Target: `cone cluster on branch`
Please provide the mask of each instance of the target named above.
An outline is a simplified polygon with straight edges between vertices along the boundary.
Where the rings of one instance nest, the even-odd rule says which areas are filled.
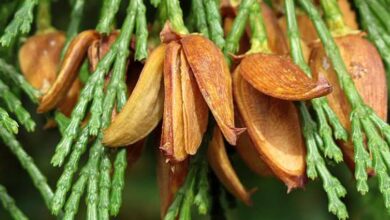
[[[162,219],[190,219],[193,205],[200,214],[223,217],[221,190],[225,190],[246,205],[255,206],[250,197],[256,191],[256,186],[244,186],[230,157],[237,153],[248,168],[262,177],[273,176],[287,186],[287,192],[298,190],[319,176],[328,199],[328,210],[340,219],[347,219],[349,215],[342,198],[348,196],[345,188],[329,168],[330,163],[346,163],[355,179],[357,191],[362,194],[369,193],[368,178],[379,178],[378,188],[382,195],[386,208],[390,209],[390,127],[387,123],[390,71],[390,2],[386,0],[282,0],[273,1],[249,0],[193,0],[189,1],[169,0],[103,0],[96,28],[85,30],[82,25],[88,3],[84,0],[73,0],[68,29],[63,32],[52,26],[51,19],[55,19],[50,0],[23,0],[18,4],[6,1],[0,5],[13,13],[0,14],[0,19],[10,22],[0,24],[0,46],[5,55],[0,60],[0,137],[15,155],[29,174],[53,215],[65,219],[75,219],[84,193],[88,219],[106,219],[117,216],[121,208],[124,188],[126,172],[141,156],[144,148],[155,149]],[[46,115],[47,122],[44,128],[59,129],[62,135],[51,161],[53,166],[64,168],[52,191],[44,176],[15,137],[20,124],[30,133],[37,127],[20,100],[20,94],[12,88],[23,91],[37,106],[37,113]],[[27,219],[26,215],[19,209],[4,187],[0,184],[0,200],[14,219]],[[117,14],[125,10],[124,20],[119,20]]]

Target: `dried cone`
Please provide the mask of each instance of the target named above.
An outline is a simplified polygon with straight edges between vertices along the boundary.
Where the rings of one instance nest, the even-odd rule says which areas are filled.
[[[365,103],[373,109],[379,117],[386,121],[387,115],[387,89],[385,71],[381,58],[376,49],[371,43],[360,35],[348,35],[343,37],[335,38],[338,47],[344,62],[350,74],[359,93],[362,97]],[[349,120],[351,109],[350,105],[343,91],[339,85],[337,75],[333,69],[331,62],[327,57],[322,45],[316,45],[312,52],[310,64],[313,74],[325,76],[333,86],[333,92],[327,96],[330,106],[337,115],[342,124],[350,133],[351,129],[351,125]],[[340,146],[344,153],[345,158],[351,168],[354,167],[353,145],[350,139],[347,143],[341,141]]]
[[[164,57],[166,46],[163,44],[154,50],[149,57],[140,75],[137,83],[123,109],[104,132],[103,142],[106,146],[113,147],[125,146],[134,143],[148,135],[158,124],[161,119],[163,111],[164,94],[162,81]]]
[[[284,182],[289,189],[299,187],[303,187],[305,180],[305,148],[303,139],[301,133],[299,117],[297,110],[292,102],[273,98],[261,93],[254,88],[240,76],[238,68],[233,74],[234,86],[234,97],[242,120],[247,129],[251,140],[256,151],[276,176]]]
[[[232,90],[232,84],[231,77],[228,66],[222,53],[211,41],[199,35],[187,35],[180,40],[183,50],[189,65],[195,77],[198,86],[203,97],[211,111],[218,125],[227,141],[234,146],[237,140],[237,136],[245,130],[243,129],[235,128],[234,121],[233,99]]]
[[[171,164],[166,162],[167,159],[160,150],[158,153],[157,173],[157,177],[160,195],[160,209],[161,219],[163,219],[169,207],[173,201],[176,193],[182,185],[183,185],[188,172],[188,160],[183,161],[178,163]]]
[[[62,62],[59,73],[55,81],[48,91],[41,97],[39,105],[37,111],[40,113],[46,112],[55,108],[64,98],[71,87],[73,83],[76,79],[83,60],[87,53],[89,47],[93,41],[100,38],[99,34],[93,30],[89,30],[81,33],[71,42]]]
[[[230,162],[227,154],[225,148],[224,142],[220,131],[217,126],[214,130],[212,139],[208,147],[207,156],[210,165],[220,181],[223,183],[227,190],[246,204],[249,205],[252,203],[250,197],[251,192],[247,191],[240,181]]]
[[[165,100],[163,120],[163,127],[161,148],[166,152],[166,155],[176,161],[182,161],[190,154],[195,154],[200,145],[207,126],[208,114],[208,109],[196,83],[194,76],[186,60],[184,53],[181,49],[181,45],[175,41],[168,43],[164,64],[164,74]]]
[[[19,62],[22,73],[33,87],[39,90],[43,93],[47,92],[57,78],[57,70],[59,66],[61,52],[65,42],[65,35],[61,32],[54,31],[42,34],[38,34],[29,38],[28,39],[19,50]],[[78,98],[79,92],[82,85],[78,78],[71,86],[71,87],[67,93],[65,99],[58,105],[58,109],[67,116],[69,116]]]
[[[263,93],[273,97],[285,100],[307,100],[322,96],[330,93],[332,89],[329,83],[324,80],[315,81],[309,77],[296,65],[288,58],[280,55],[266,54],[257,53],[255,54],[246,55],[237,69],[244,79],[255,88]]]

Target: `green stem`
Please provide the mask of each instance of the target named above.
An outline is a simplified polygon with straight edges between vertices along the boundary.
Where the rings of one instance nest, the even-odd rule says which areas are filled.
[[[88,178],[88,165],[86,165],[81,172],[81,174],[79,178],[75,184],[73,186],[71,194],[66,204],[64,218],[63,216],[63,220],[73,220],[75,215],[78,211],[79,203],[80,203],[80,199],[84,191]]]
[[[203,0],[193,0],[192,3],[192,14],[194,17],[195,22],[197,31],[198,31],[204,35],[205,37],[209,38],[209,30],[207,25],[206,16],[205,6],[204,5]]]
[[[0,137],[4,143],[18,159],[21,165],[27,172],[31,178],[35,187],[38,189],[44,200],[47,207],[50,207],[50,203],[53,196],[53,192],[48,184],[46,179],[39,169],[35,164],[32,158],[26,153],[21,145],[13,134],[7,131],[4,127],[0,126]]]
[[[239,42],[245,30],[246,23],[248,18],[251,6],[255,3],[255,0],[243,0],[239,8],[238,13],[233,23],[231,31],[228,34],[226,38],[226,43],[223,51],[225,55],[226,56],[237,53],[239,48]],[[230,56],[228,60],[230,64]]]
[[[22,211],[17,207],[13,198],[7,193],[6,188],[2,185],[0,185],[0,199],[3,206],[5,210],[7,210],[14,220],[28,220],[28,219]]]
[[[364,104],[364,103],[355,86],[351,76],[350,76],[344,63],[339,50],[333,38],[330,33],[326,27],[325,23],[323,22],[319,13],[311,2],[310,0],[299,0],[301,5],[311,19],[324,46],[326,53],[329,57],[337,74],[341,88],[343,89],[353,109],[354,109]]]
[[[112,216],[116,216],[119,212],[122,202],[122,193],[124,188],[125,182],[125,172],[127,165],[127,150],[124,148],[119,150],[116,157],[114,165],[114,172],[111,189],[110,208],[110,213]]]
[[[111,169],[112,165],[107,153],[106,151],[103,155],[102,160],[100,166],[99,193],[99,208],[98,213],[99,219],[104,220],[108,220],[109,218],[110,195],[111,181],[111,175],[110,177]]]
[[[51,20],[51,0],[39,0],[38,10],[37,19],[37,32],[39,32],[41,33],[46,31],[52,29]]]
[[[14,18],[13,19],[7,26],[4,31],[4,33],[2,37],[1,35],[0,41],[0,45],[6,47],[10,45],[12,41],[16,38],[18,34],[25,34],[29,32],[31,28],[31,25],[33,21],[33,10],[38,3],[38,0],[25,0],[21,6],[15,14]]]
[[[64,205],[66,200],[66,195],[70,189],[72,184],[72,180],[74,175],[78,169],[78,164],[82,155],[83,155],[86,150],[88,139],[88,126],[82,130],[82,131],[77,142],[76,143],[74,149],[71,154],[69,160],[65,166],[64,170],[57,182],[57,187],[52,200],[51,205],[51,210],[53,214],[57,215]]]
[[[0,80],[0,96],[4,101],[7,106],[8,110],[16,115],[17,120],[26,128],[26,130],[30,132],[35,130],[35,123],[32,119],[28,111],[24,109],[20,100],[11,92],[9,88],[4,82]]]
[[[271,51],[269,47],[267,34],[260,6],[256,1],[251,7],[249,17],[249,21],[252,32],[251,41],[251,47],[247,54],[256,53],[271,53]]]
[[[178,0],[168,0],[165,2],[167,8],[168,18],[171,24],[173,31],[177,32],[175,33],[186,35],[184,34],[189,34],[189,32],[185,26],[184,24],[182,11],[180,7],[180,4]]]
[[[135,60],[141,61],[147,58],[148,54],[147,48],[148,36],[147,22],[146,15],[146,9],[143,0],[138,0],[137,12],[136,21],[136,43],[135,56]]]
[[[323,182],[323,187],[328,196],[329,202],[328,208],[330,212],[336,215],[340,219],[344,219],[348,218],[348,214],[345,206],[340,199],[340,198],[345,196],[346,192],[345,188],[341,184],[335,177],[333,177],[327,168],[324,160],[321,156],[318,150],[320,147],[318,141],[318,134],[316,130],[316,125],[311,117],[309,112],[307,108],[303,102],[299,102],[297,105],[300,111],[303,133],[305,140],[307,148],[307,174],[309,178],[313,179],[317,178],[319,172],[321,178]],[[289,4],[289,1],[293,4],[292,0],[286,0],[286,4]]]
[[[98,25],[96,29],[97,30],[101,33],[105,34],[109,34],[111,31],[111,27],[114,21],[116,15],[118,11],[120,6],[121,0],[104,0],[100,18]]]
[[[7,131],[11,133],[16,134],[18,133],[18,126],[17,122],[13,120],[13,119],[9,117],[8,113],[4,109],[0,107],[0,126],[4,127]]]
[[[33,87],[26,80],[20,73],[18,73],[16,69],[11,65],[7,63],[4,59],[0,58],[0,75],[5,78],[9,79],[23,90],[34,103],[38,103],[38,99],[40,95],[40,92]]]
[[[390,15],[389,11],[378,2],[379,1],[373,0],[368,0],[366,4],[369,6],[376,16],[381,22],[382,24],[386,29],[388,34],[390,34]]]
[[[222,22],[221,13],[220,15],[219,7],[216,1],[212,0],[203,0],[203,5],[205,6],[208,25],[211,39],[221,50],[223,49],[225,45],[224,32],[221,22]]]
[[[340,11],[339,6],[337,2],[337,0],[321,0],[320,2],[322,7],[325,14],[325,21],[326,21],[329,28],[335,35],[344,35],[348,33],[349,29],[346,25],[344,21],[342,12]]]
[[[318,118],[319,126],[319,133],[321,137],[324,142],[324,146],[325,156],[333,159],[337,162],[341,162],[343,159],[341,150],[337,146],[332,136],[333,133],[336,139],[340,139],[346,141],[348,137],[348,135],[346,131],[341,124],[337,116],[334,112],[329,106],[327,99],[324,97],[313,99],[312,98],[311,102],[316,113]],[[295,11],[294,4],[289,2],[285,4],[286,9],[285,9],[287,17],[288,34],[290,43],[290,53],[295,63],[310,77],[312,74],[310,68],[307,64],[304,58],[302,49],[301,44]],[[332,133],[332,129],[329,124],[334,128]]]

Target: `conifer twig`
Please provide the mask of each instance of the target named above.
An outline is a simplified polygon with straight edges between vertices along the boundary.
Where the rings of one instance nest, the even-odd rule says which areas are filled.
[[[11,92],[9,88],[4,82],[0,80],[0,97],[3,99],[7,106],[7,108],[10,112],[14,113],[17,119],[26,129],[26,130],[30,132],[34,130],[35,126],[35,122],[32,119],[28,111],[24,109],[20,100]]]
[[[4,59],[0,58],[0,76],[11,80],[14,84],[18,86],[27,94],[31,101],[35,102],[33,103],[38,103],[38,97],[40,96],[40,92],[31,86],[21,74],[17,72],[15,68],[11,65],[7,63]]]
[[[28,219],[25,215],[16,205],[13,198],[7,193],[6,188],[2,185],[0,185],[0,199],[3,206],[5,210],[7,210],[14,220],[28,220]]]
[[[18,34],[25,34],[29,32],[31,28],[31,25],[33,21],[33,11],[34,7],[38,4],[38,0],[25,0],[21,6],[15,14],[14,18],[11,22],[5,29],[3,36],[0,37],[0,45],[5,46],[3,47],[9,46]]]
[[[28,173],[32,180],[34,185],[39,191],[44,200],[47,207],[50,207],[50,203],[53,196],[53,192],[48,184],[46,179],[39,169],[35,164],[32,158],[26,153],[21,145],[17,140],[15,136],[2,126],[0,126],[0,137],[4,143],[18,159],[21,165]]]
[[[385,136],[390,135],[390,126],[384,122],[377,115],[370,107],[366,105],[357,90],[351,77],[348,72],[339,50],[334,40],[323,22],[319,13],[310,0],[299,0],[301,5],[311,19],[324,46],[326,52],[332,63],[340,84],[350,104],[352,109],[350,117],[352,132],[352,140],[354,145],[355,159],[355,177],[357,181],[357,190],[363,194],[368,191],[367,176],[366,170],[371,164],[370,152],[372,156],[373,167],[380,181],[380,192],[384,195],[386,208],[390,208],[390,178],[387,172],[389,168],[383,165],[387,162],[389,152],[388,145],[390,142],[386,142],[382,137],[382,133]],[[362,0],[356,0],[357,5],[362,5],[367,7]],[[365,144],[363,136],[367,136],[367,151],[364,146]],[[383,122],[383,127],[377,126],[378,121]]]

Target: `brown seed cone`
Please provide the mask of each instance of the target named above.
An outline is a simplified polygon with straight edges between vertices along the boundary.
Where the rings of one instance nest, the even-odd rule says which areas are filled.
[[[181,46],[177,42],[173,41],[168,44],[164,61],[164,101],[163,124],[161,143],[161,149],[166,152],[166,155],[175,160],[180,161],[184,160],[188,155],[185,149],[184,131],[183,110],[183,104],[180,67],[180,50]]]
[[[335,39],[340,51],[342,57],[359,93],[362,97],[365,103],[375,111],[379,117],[386,121],[387,115],[387,87],[384,67],[381,58],[376,49],[371,43],[360,35],[349,35]],[[351,125],[349,120],[351,109],[350,105],[343,91],[339,85],[337,75],[333,69],[331,62],[326,55],[322,45],[316,45],[312,51],[310,64],[313,74],[326,77],[333,86],[333,92],[327,96],[330,106],[336,114],[344,127],[351,133]],[[340,146],[344,152],[344,156],[352,170],[354,166],[353,145],[350,139],[348,142],[340,142]]]
[[[21,71],[29,83],[35,88],[39,90],[44,93],[48,90],[56,78],[56,74],[59,62],[60,62],[60,55],[66,39],[64,33],[60,32],[51,32],[43,34],[38,34],[34,36],[28,38],[19,51],[19,62]]]
[[[30,37],[19,50],[19,61],[22,73],[33,87],[39,90],[43,93],[46,93],[57,78],[57,70],[59,66],[61,52],[65,42],[65,35],[61,32],[50,32],[41,34]],[[77,78],[71,86],[64,99],[58,106],[58,109],[64,114],[68,116],[70,115],[72,110],[78,99],[80,89],[83,85]]]
[[[100,36],[96,31],[92,30],[88,30],[81,33],[72,41],[66,53],[58,75],[54,83],[46,93],[41,97],[39,105],[37,111],[40,113],[46,112],[56,107],[60,101],[62,101],[71,87],[74,81],[77,77],[77,74],[80,67],[89,47],[92,42],[100,37]]]
[[[243,78],[259,91],[273,97],[285,100],[307,100],[322,96],[330,93],[332,89],[329,83],[324,80],[315,81],[309,77],[296,65],[288,58],[280,55],[266,54],[257,53],[245,56],[241,62],[238,69]]]
[[[187,60],[193,72],[199,88],[217,123],[226,139],[230,144],[235,145],[237,140],[237,136],[245,130],[243,129],[235,128],[234,121],[233,99],[232,90],[232,84],[231,77],[228,66],[222,53],[211,41],[199,35],[187,35],[180,40]]]
[[[108,128],[104,132],[103,142],[105,146],[114,147],[125,146],[136,142],[142,139],[150,133],[158,124],[161,119],[163,111],[164,94],[162,81],[164,58],[166,48],[165,44],[162,44],[153,51],[150,55],[140,75],[136,85],[131,94],[123,109],[112,122]]]
[[[181,77],[183,112],[184,134],[185,149],[188,154],[193,155],[195,154],[200,146],[205,132],[207,128],[208,120],[208,107],[202,96],[194,77],[193,73],[188,64],[186,60],[185,55],[182,50],[180,53],[180,67]]]
[[[273,98],[259,92],[242,78],[237,68],[233,75],[234,85],[234,97],[242,120],[248,131],[250,137],[256,150],[263,160],[277,177],[283,181],[289,189],[303,187],[305,180],[305,148],[300,126],[298,112],[293,103],[291,102]]]
[[[228,191],[245,203],[247,206],[253,204],[250,198],[251,192],[248,192],[242,184],[239,178],[234,170],[226,152],[224,143],[223,138],[220,131],[218,127],[214,127],[213,136],[211,141],[208,146],[207,157],[210,165],[217,177],[221,181]]]
[[[188,172],[188,159],[178,163],[172,163],[174,164],[167,163],[167,159],[161,151],[158,151],[157,175],[157,177],[160,195],[160,211],[161,219],[163,219],[169,207],[173,201],[176,193],[182,185],[183,185]]]

